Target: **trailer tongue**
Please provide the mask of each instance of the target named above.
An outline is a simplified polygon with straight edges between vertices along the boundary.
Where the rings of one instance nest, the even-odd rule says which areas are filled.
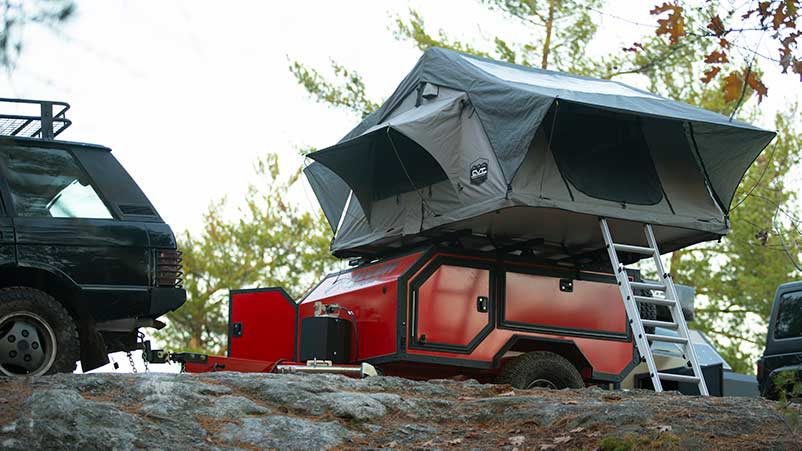
[[[413,378],[468,377],[520,387],[645,386],[702,394],[717,393],[710,369],[699,364],[674,284],[659,254],[723,236],[728,232],[728,212],[736,187],[753,160],[771,140],[775,133],[618,83],[528,68],[437,48],[429,49],[380,109],[368,116],[337,145],[310,154],[311,163],[304,171],[333,230],[332,253],[339,257],[355,257],[352,269],[329,275],[297,303],[279,288],[231,291],[228,356],[183,360],[188,371],[334,371],[363,376],[367,362],[386,374]],[[623,266],[651,256],[659,269],[659,282],[640,281],[640,274]]]

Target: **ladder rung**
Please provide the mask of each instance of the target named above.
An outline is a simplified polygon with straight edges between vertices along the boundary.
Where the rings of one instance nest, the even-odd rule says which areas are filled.
[[[699,377],[669,373],[662,373],[658,372],[658,377],[661,379],[675,381],[680,382],[684,382],[698,384],[700,381]]]
[[[638,254],[653,255],[655,252],[653,248],[647,247],[631,245],[621,244],[614,244],[614,249],[621,252],[640,253]]]
[[[664,321],[650,320],[642,319],[641,321],[644,326],[658,327],[675,330],[679,327],[677,323]]]
[[[689,341],[686,338],[674,336],[659,335],[653,334],[646,334],[646,339],[653,341],[659,341],[671,343],[685,344]]]
[[[630,282],[630,286],[634,289],[642,289],[649,290],[666,291],[666,286],[660,283],[642,282]]]
[[[639,296],[635,295],[634,298],[636,301],[641,302],[653,304],[663,306],[674,306],[676,302],[670,299],[658,298],[644,296]]]

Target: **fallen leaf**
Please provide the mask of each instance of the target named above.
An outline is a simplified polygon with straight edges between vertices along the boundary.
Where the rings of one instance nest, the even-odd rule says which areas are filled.
[[[567,405],[577,405],[578,403],[577,401],[573,400],[565,400],[567,401],[563,401],[562,404]]]
[[[554,439],[554,442],[558,444],[561,444],[569,442],[571,439],[572,441],[572,437],[568,436],[562,436]]]
[[[396,441],[392,441],[388,443],[387,443],[386,447],[391,448],[396,448],[398,446],[398,442]]]
[[[547,450],[556,448],[556,445],[550,444],[542,444],[544,445],[540,445],[540,450]]]
[[[457,438],[446,442],[450,445],[457,445],[461,444],[463,440],[461,438]]]
[[[474,400],[478,398],[474,397],[466,396],[461,396],[457,398],[459,399],[457,400]]]
[[[578,427],[569,431],[571,433],[578,433],[583,431],[585,429],[582,427]]]
[[[519,436],[513,436],[509,438],[509,443],[514,446],[521,446],[525,441],[525,436],[521,435],[517,435]]]
[[[517,394],[513,391],[508,391],[510,392],[506,392],[496,395],[499,397],[505,397],[514,396]]]
[[[421,447],[424,448],[429,448],[434,446],[434,440],[428,440],[428,441],[422,444]]]

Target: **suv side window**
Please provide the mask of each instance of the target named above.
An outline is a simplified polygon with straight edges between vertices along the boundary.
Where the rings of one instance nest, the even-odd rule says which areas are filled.
[[[777,319],[774,334],[775,339],[795,338],[802,337],[802,291],[796,291],[782,295],[779,306]]]
[[[0,157],[8,171],[8,181],[17,216],[32,217],[85,218],[111,219],[112,215],[91,184],[88,176],[78,165],[73,156],[65,150],[59,149],[27,147],[0,147]]]

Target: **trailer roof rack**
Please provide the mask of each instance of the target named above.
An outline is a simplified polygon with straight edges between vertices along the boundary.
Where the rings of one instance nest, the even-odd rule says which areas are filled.
[[[0,136],[7,136],[36,138],[46,140],[52,140],[71,125],[71,121],[66,118],[65,113],[71,106],[64,102],[43,100],[0,98]],[[14,111],[10,114],[6,114],[7,111]]]

